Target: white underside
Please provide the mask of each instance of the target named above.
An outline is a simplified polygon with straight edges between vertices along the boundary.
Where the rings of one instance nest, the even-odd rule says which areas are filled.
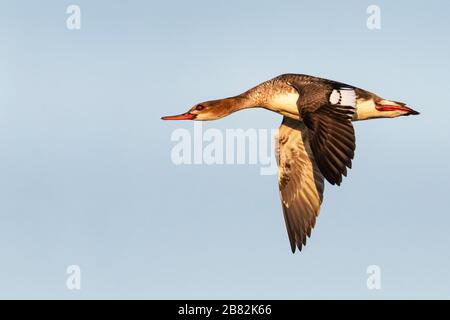
[[[299,113],[298,112],[297,101],[299,97],[299,93],[289,93],[287,94],[283,94],[275,95],[268,103],[268,108],[273,111],[292,118],[298,118]]]
[[[362,120],[370,118],[375,117],[378,115],[379,111],[375,109],[375,104],[373,100],[372,99],[368,100],[358,99],[357,102],[357,106],[355,114],[353,118],[353,121]]]
[[[270,110],[295,119],[298,119],[299,114],[297,105],[297,101],[299,97],[299,93],[290,93],[286,94],[279,94],[272,97],[270,101],[267,102],[267,106]],[[356,98],[355,93],[352,89],[343,88],[339,90],[334,90],[331,94],[329,99],[331,104],[338,104],[342,105],[355,106],[356,102]]]
[[[397,117],[405,113],[399,110],[385,111],[380,111],[376,109],[376,104],[372,99],[368,100],[358,99],[357,102],[357,107],[355,115],[352,121],[380,118],[392,118]],[[397,103],[389,100],[382,100],[378,102],[381,105],[398,105]]]
[[[366,100],[361,98],[357,99],[354,90],[346,88],[344,88],[337,90],[333,90],[329,99],[331,104],[336,104],[352,106],[356,106],[356,111],[352,120],[354,121],[385,117],[396,117],[402,113],[399,111],[385,111],[381,112],[376,109],[375,102],[371,99]],[[299,115],[297,104],[297,101],[299,97],[299,93],[289,93],[285,94],[279,94],[272,97],[270,101],[268,101],[266,107],[275,112],[294,119],[298,119]],[[396,103],[388,100],[383,100],[379,103],[389,105],[396,105]]]

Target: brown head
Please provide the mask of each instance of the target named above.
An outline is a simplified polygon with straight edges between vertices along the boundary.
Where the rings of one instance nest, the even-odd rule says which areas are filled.
[[[214,120],[219,119],[239,110],[252,107],[244,96],[237,96],[228,98],[208,101],[197,104],[190,109],[185,113],[179,115],[171,116],[167,116],[160,118],[163,120],[196,120],[201,121]]]

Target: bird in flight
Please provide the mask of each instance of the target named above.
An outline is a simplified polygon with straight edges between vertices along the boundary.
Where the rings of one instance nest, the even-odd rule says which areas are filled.
[[[300,252],[315,225],[323,197],[325,179],[333,185],[341,185],[342,177],[347,175],[347,168],[351,168],[355,147],[355,135],[352,121],[415,115],[420,114],[401,102],[387,100],[365,90],[339,82],[301,74],[283,74],[260,84],[239,95],[227,98],[203,102],[195,105],[187,112],[179,115],[162,117],[163,120],[198,120],[202,121],[219,119],[239,110],[251,108],[264,108],[283,115],[283,119],[276,138],[278,169],[278,180],[284,218],[293,254],[297,247]]]

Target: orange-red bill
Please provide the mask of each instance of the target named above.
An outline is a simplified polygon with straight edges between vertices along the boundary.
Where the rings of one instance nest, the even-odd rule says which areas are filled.
[[[183,114],[171,116],[167,116],[160,118],[163,120],[193,120],[195,117],[196,116],[192,114],[188,112]]]
[[[399,111],[404,112],[409,115],[417,115],[420,113],[406,106],[398,105],[380,105],[378,104],[375,106],[378,111]]]

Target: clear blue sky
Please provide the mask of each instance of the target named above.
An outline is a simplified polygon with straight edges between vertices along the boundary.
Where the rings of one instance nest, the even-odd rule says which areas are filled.
[[[450,136],[448,96],[450,91],[449,2],[441,1],[414,3],[407,1],[126,1],[0,1],[0,298],[334,298],[450,298],[450,279],[448,185],[450,177]],[[356,123],[357,147],[354,165],[341,187],[326,186],[324,203],[311,239],[302,254],[291,255],[280,206],[276,176],[261,176],[255,165],[225,166],[175,166],[170,159],[172,131],[178,127],[193,130],[192,122],[162,122],[161,115],[180,113],[197,102],[237,94],[262,81],[286,72],[311,74],[353,84],[390,99],[404,101],[422,113],[418,116]],[[246,110],[216,122],[205,123],[204,128],[277,128],[282,117],[264,110]],[[66,267],[75,264],[82,268],[82,290],[73,292],[66,288]],[[366,289],[367,265],[378,264],[382,271],[382,289],[376,292]],[[78,3],[82,12],[81,30],[71,31],[66,28],[66,6]],[[366,29],[366,7],[372,3],[381,7],[381,30],[373,31]]]

